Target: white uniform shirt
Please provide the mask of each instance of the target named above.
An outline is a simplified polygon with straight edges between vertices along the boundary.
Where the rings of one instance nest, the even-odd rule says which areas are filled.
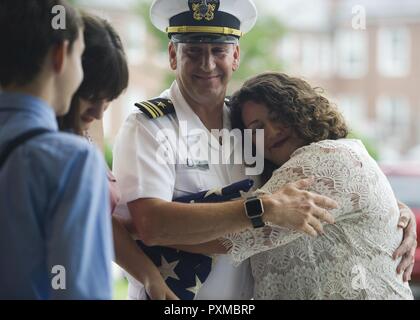
[[[113,169],[121,191],[122,198],[116,210],[117,214],[128,215],[128,209],[125,203],[141,198],[157,198],[168,201],[181,196],[209,189],[221,187],[246,178],[244,164],[211,164],[210,160],[203,166],[193,166],[192,162],[198,163],[197,159],[191,159],[185,148],[181,148],[178,139],[186,145],[193,143],[198,139],[198,132],[205,133],[211,145],[218,146],[218,139],[210,133],[184,99],[175,80],[169,90],[162,93],[161,97],[171,99],[176,112],[154,119],[150,119],[144,114],[139,111],[130,115],[120,130],[115,143]],[[237,267],[233,266],[231,259],[228,255],[219,255],[216,259],[211,272],[205,282],[196,295],[196,299],[247,299],[252,298],[253,282],[248,259]],[[181,161],[175,164],[169,164],[157,160],[156,156],[157,150],[162,150],[164,144],[160,138],[161,131],[166,129],[174,133],[176,138],[166,144],[168,153],[175,157],[179,153]],[[143,286],[129,275],[129,297],[135,299],[145,298]],[[225,104],[223,112],[223,124],[226,129],[231,129],[228,110]],[[241,143],[232,144],[229,153]],[[218,150],[224,157],[223,147]]]

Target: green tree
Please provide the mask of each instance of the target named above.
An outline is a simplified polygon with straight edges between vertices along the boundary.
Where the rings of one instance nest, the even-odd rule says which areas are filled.
[[[362,141],[367,150],[371,157],[377,161],[379,158],[379,151],[372,140],[364,136],[357,132],[351,131],[350,132],[347,137],[347,138],[352,139],[357,139]]]
[[[110,170],[112,170],[113,158],[112,147],[109,141],[105,140],[104,147],[104,152],[105,160]]]
[[[157,43],[157,47],[160,53],[166,53],[168,45],[169,39],[166,33],[162,32],[153,25],[150,19],[149,12],[150,12],[151,0],[138,0],[136,10],[140,16],[141,16],[145,23],[147,31],[153,38]],[[162,84],[161,90],[169,88],[174,79],[174,74],[168,69],[165,75],[165,79]]]

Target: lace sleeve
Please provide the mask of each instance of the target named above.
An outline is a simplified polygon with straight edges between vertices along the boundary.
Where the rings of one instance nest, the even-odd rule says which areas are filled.
[[[355,214],[361,214],[361,209],[366,205],[363,195],[367,193],[366,173],[359,155],[346,145],[342,145],[337,141],[322,141],[299,149],[291,155],[291,159],[273,173],[272,177],[261,189],[257,190],[258,194],[269,194],[273,193],[286,184],[303,178],[314,177],[316,181],[309,191],[327,196],[338,202],[340,208],[330,211],[337,222]],[[255,254],[284,245],[296,240],[306,234],[267,223],[265,227],[258,229],[248,229],[240,233],[227,234],[221,241],[229,249],[228,253],[232,256],[233,260],[237,264]]]

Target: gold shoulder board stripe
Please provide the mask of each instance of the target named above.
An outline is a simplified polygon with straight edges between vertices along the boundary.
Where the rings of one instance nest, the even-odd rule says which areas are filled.
[[[175,110],[172,101],[168,99],[161,98],[157,98],[134,104],[151,119],[153,119],[167,115],[172,113],[176,111]]]

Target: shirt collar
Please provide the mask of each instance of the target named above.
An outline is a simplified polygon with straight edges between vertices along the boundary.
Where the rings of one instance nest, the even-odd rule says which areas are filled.
[[[176,113],[179,122],[188,122],[188,131],[195,129],[205,129],[208,131],[200,119],[197,115],[192,109],[186,101],[182,94],[176,81],[174,81],[169,90],[170,99],[173,103]]]
[[[209,145],[214,149],[219,147],[219,143],[217,138],[213,135],[210,132],[205,126],[197,115],[192,109],[186,101],[182,94],[176,81],[174,81],[169,90],[169,98],[173,103],[177,117],[179,122],[184,121],[188,124],[188,131],[196,129],[204,130],[209,136]],[[225,103],[223,106],[223,128],[226,129],[231,130],[230,111]],[[239,144],[236,138],[235,143],[230,145],[230,155]]]
[[[53,130],[58,130],[58,127],[55,113],[52,107],[45,101],[37,97],[31,95],[20,93],[0,92],[0,112],[17,112],[28,113],[32,117],[39,121],[34,121],[34,123],[39,122],[38,128],[40,125],[41,127]]]

